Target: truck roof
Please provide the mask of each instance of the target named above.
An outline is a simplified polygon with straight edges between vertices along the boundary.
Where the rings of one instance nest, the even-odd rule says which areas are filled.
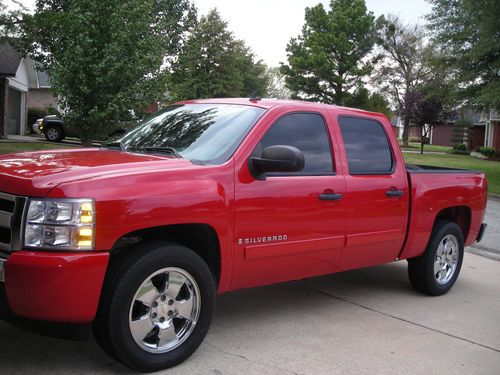
[[[267,99],[265,98],[261,99],[245,98],[215,98],[213,99],[198,99],[182,101],[181,104],[231,104],[252,106],[266,109],[270,109],[274,107],[285,106],[296,106],[305,109],[327,109],[334,112],[340,112],[344,113],[349,112],[353,112],[366,115],[387,117],[380,113],[368,111],[360,109],[340,106],[329,104],[319,103],[300,100]]]

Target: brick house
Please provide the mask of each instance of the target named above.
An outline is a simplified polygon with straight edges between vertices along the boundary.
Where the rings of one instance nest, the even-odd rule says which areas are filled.
[[[469,142],[469,149],[473,150],[477,147],[482,146],[492,147],[500,151],[500,115],[495,111],[491,111],[487,113],[468,112],[464,117],[470,120],[473,123],[471,135]],[[454,125],[454,121],[450,121],[449,123],[441,125],[432,129],[430,133],[430,144],[445,146],[453,146],[452,140],[452,129]]]

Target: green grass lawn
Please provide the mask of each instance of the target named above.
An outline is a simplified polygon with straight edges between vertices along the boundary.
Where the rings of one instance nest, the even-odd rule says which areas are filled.
[[[500,194],[500,162],[483,160],[466,155],[442,154],[444,155],[432,154],[424,154],[424,155],[409,153],[403,153],[404,158],[407,163],[455,168],[478,170],[485,172],[488,180],[489,192]]]
[[[452,149],[452,147],[443,146],[435,145],[430,145],[426,144],[425,146],[424,144],[424,154],[426,151],[439,152],[446,152]],[[420,151],[420,144],[418,143],[410,142],[408,147],[402,148],[402,150]]]
[[[0,154],[12,153],[26,151],[50,150],[53,149],[62,149],[73,148],[74,146],[63,145],[57,144],[37,143],[11,142],[0,142]]]

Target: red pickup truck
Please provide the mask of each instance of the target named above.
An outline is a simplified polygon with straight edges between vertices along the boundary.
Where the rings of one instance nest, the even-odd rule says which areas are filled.
[[[410,283],[419,291],[432,295],[444,294],[453,286],[460,272],[465,247],[481,239],[485,228],[483,220],[487,198],[487,182],[483,172],[405,165],[398,142],[385,115],[335,106],[294,101],[249,99],[188,100],[163,109],[124,136],[119,142],[98,148],[19,153],[0,156],[0,305],[3,319],[52,335],[82,337],[91,327],[100,346],[114,358],[132,368],[148,372],[173,366],[188,358],[205,338],[214,312],[216,293],[322,275],[407,259]]]

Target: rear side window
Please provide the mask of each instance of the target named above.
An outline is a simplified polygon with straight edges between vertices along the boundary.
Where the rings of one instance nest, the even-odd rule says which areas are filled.
[[[324,120],[319,114],[307,113],[292,113],[282,117],[274,123],[261,140],[251,155],[260,157],[264,149],[269,146],[282,145],[294,146],[303,152],[305,160],[305,166],[302,172],[292,173],[292,175],[311,174],[309,175],[333,174],[333,166],[329,137]],[[282,173],[274,173],[273,174],[279,175]]]
[[[393,170],[393,159],[386,133],[381,124],[375,121],[366,119],[349,117],[339,117],[339,123],[347,155],[350,175],[371,174],[390,174]]]

